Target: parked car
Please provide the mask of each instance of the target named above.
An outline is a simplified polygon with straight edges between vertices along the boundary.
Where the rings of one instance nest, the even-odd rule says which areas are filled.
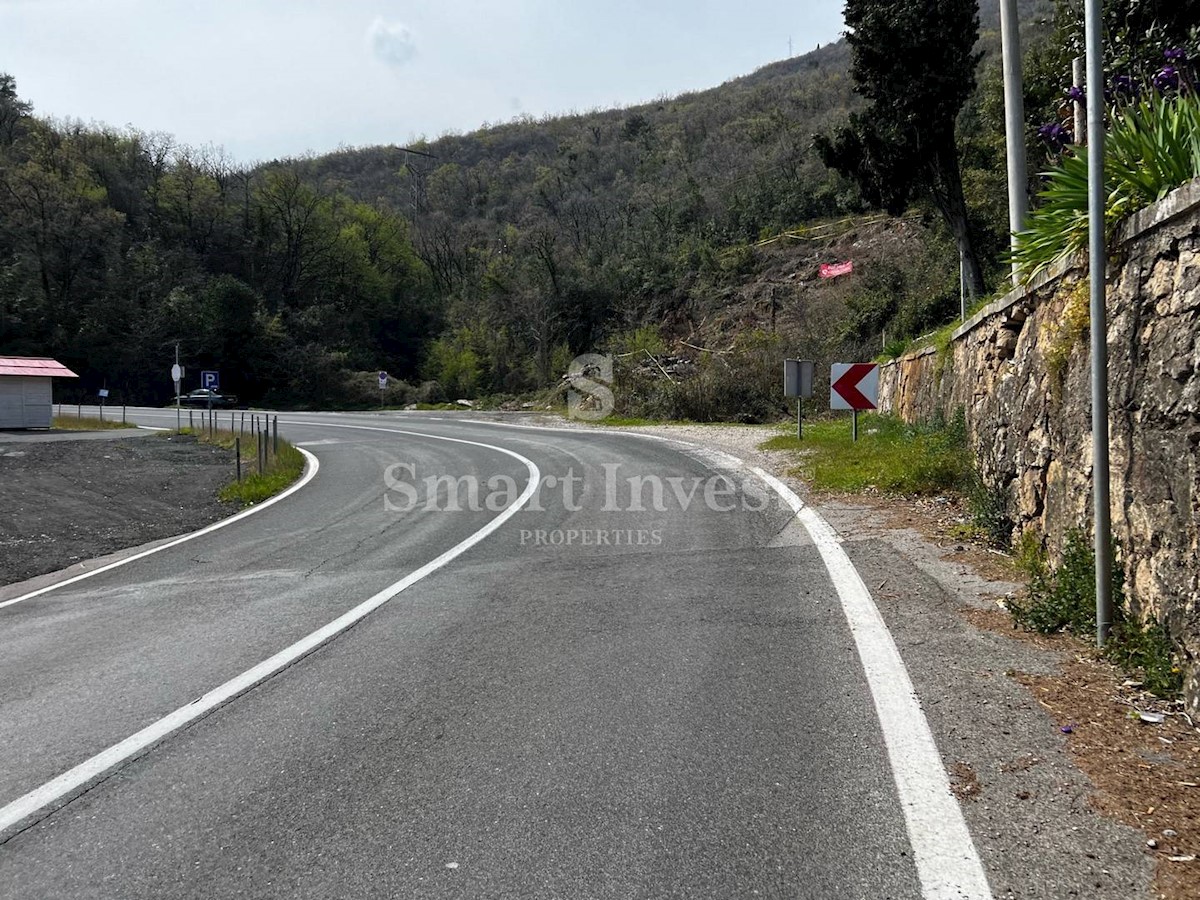
[[[214,390],[201,388],[194,390],[187,394],[180,396],[179,401],[181,406],[199,408],[226,408],[230,409],[238,406],[238,398],[232,394],[224,394]]]

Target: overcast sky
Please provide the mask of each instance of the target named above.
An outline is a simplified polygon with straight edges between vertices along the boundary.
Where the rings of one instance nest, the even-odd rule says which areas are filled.
[[[403,0],[0,0],[0,69],[16,77],[19,92],[43,116],[68,117],[170,133],[187,144],[217,143],[243,163],[351,145],[400,143],[515,117],[619,105],[712,86],[787,56],[789,36],[797,55],[839,37],[842,0],[641,0]]]

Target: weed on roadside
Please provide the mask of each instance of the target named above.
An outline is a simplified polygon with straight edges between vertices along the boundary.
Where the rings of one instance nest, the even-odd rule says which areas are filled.
[[[1068,632],[1087,641],[1096,631],[1095,553],[1085,532],[1075,529],[1066,534],[1061,565],[1051,569],[1039,541],[1030,533],[1024,533],[1018,545],[1017,562],[1029,578],[1028,597],[1008,601],[1009,611],[1018,627],[1044,634]],[[1112,589],[1115,621],[1102,653],[1128,673],[1140,677],[1146,689],[1161,697],[1173,697],[1181,691],[1182,681],[1168,634],[1160,623],[1144,624],[1131,613],[1124,588],[1124,571],[1119,552],[1113,552]]]

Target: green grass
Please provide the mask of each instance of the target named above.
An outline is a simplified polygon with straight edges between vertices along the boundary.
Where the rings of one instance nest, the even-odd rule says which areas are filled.
[[[305,457],[301,452],[287,441],[280,438],[278,454],[268,453],[267,466],[261,474],[257,470],[256,444],[252,434],[247,434],[241,442],[241,463],[242,479],[233,481],[219,491],[219,500],[237,503],[244,507],[259,503],[283,491],[298,479],[304,471]],[[226,430],[212,433],[184,428],[179,434],[195,436],[199,443],[215,446],[232,451],[236,445],[237,433]]]
[[[851,493],[874,489],[891,494],[934,494],[959,488],[970,470],[970,456],[965,447],[965,437],[961,424],[917,426],[908,425],[893,417],[871,414],[859,416],[859,441],[852,442],[850,414],[806,424],[802,440],[792,432],[772,438],[760,445],[763,450],[791,450],[800,452],[797,474],[816,489],[844,493]]]
[[[136,428],[135,425],[124,423],[118,420],[108,419],[102,420],[96,417],[55,416],[52,421],[52,427],[57,430],[78,431],[91,431]]]

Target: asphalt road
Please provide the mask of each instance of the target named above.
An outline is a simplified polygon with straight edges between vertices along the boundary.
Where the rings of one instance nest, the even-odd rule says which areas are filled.
[[[280,430],[320,459],[319,474],[294,495],[224,529],[0,610],[0,806],[11,803],[305,637],[508,515],[496,530],[274,676],[0,833],[0,897],[448,897],[624,898],[699,897],[911,898],[935,895],[938,872],[918,868],[873,697],[845,613],[817,546],[770,490],[728,493],[718,463],[673,444],[617,433],[529,430],[423,415],[283,414]],[[424,481],[439,474],[462,478],[456,510],[449,486]],[[531,482],[531,463],[541,480],[518,512],[507,511]],[[134,411],[133,420],[163,426],[162,411]],[[630,477],[646,477],[641,504],[633,501]],[[474,509],[465,490],[473,480],[482,488]],[[661,509],[653,504],[653,484],[664,486]]]

